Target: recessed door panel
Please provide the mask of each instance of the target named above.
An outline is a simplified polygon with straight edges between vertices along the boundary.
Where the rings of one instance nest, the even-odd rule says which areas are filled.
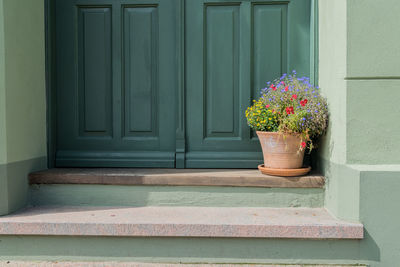
[[[123,58],[124,64],[124,90],[123,94],[124,104],[123,113],[124,137],[134,138],[135,137],[158,137],[158,118],[157,109],[158,83],[159,85],[157,65],[159,44],[158,37],[158,14],[157,6],[133,6],[129,7],[125,7],[123,12],[124,16],[123,35],[124,33],[124,54]]]
[[[107,7],[94,7],[90,8],[78,7],[78,98],[79,106],[78,110],[79,128],[79,136],[83,136],[112,137],[112,79],[111,58],[112,54],[111,45],[111,8]]]
[[[205,30],[205,39],[204,43],[205,65],[204,81],[205,87],[205,125],[206,131],[204,137],[210,138],[238,137],[238,124],[239,110],[238,106],[239,72],[239,55],[238,51],[239,47],[239,5],[223,5],[217,6],[213,5],[205,6]]]

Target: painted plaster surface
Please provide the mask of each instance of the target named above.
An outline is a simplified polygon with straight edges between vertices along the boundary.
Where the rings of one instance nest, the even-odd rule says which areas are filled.
[[[124,237],[68,236],[0,236],[0,260],[73,261],[119,261],[185,263],[207,263],[276,264],[333,264],[340,265],[365,263],[369,260],[377,260],[376,254],[367,255],[364,259],[360,259],[360,240],[350,239],[343,240],[337,239],[333,240],[297,239],[245,238],[189,238],[145,237]]]
[[[4,30],[4,21],[3,6],[3,2],[4,1],[0,0],[0,165],[7,163],[7,151],[6,118],[6,100],[5,79],[5,53]],[[1,181],[1,175],[0,178]]]
[[[341,164],[346,163],[346,82],[344,78],[346,77],[346,60],[347,56],[346,51],[347,42],[346,21],[346,0],[335,0],[333,1],[319,1],[319,85],[323,93],[327,98],[329,107],[330,117],[329,118],[330,122],[327,135],[323,138],[320,151],[320,156],[326,160]]]
[[[400,67],[399,63],[400,53],[400,31],[398,14],[400,11],[400,1],[396,0],[386,0],[382,1],[368,0],[352,0],[347,2],[347,8],[348,14],[347,18],[348,32],[348,77],[373,77],[377,78],[382,77],[400,77]]]
[[[196,206],[219,207],[322,207],[324,202],[324,190],[320,188],[270,188],[236,187],[186,186],[122,186],[100,185],[31,185],[30,190],[30,204],[36,206],[40,205],[105,206]]]
[[[252,265],[244,264],[239,265],[235,264],[180,264],[158,263],[118,262],[37,262],[11,261],[5,262],[0,262],[0,267],[29,267],[33,266],[40,267],[70,267],[74,266],[87,267],[108,267],[112,266],[119,267],[349,267],[349,265],[289,265],[269,265],[271,264],[266,265],[250,264]]]
[[[44,6],[43,1],[19,0],[20,1],[8,0],[2,0],[3,9],[5,65],[4,72],[5,78],[6,104],[7,162],[16,162],[46,156],[46,116],[45,71],[44,34]],[[0,117],[2,106],[0,101]]]
[[[363,237],[363,226],[358,223],[349,223],[335,219],[323,209],[299,208],[295,209],[287,208],[276,209],[272,208],[222,208],[200,207],[193,208],[189,207],[138,207],[134,208],[100,207],[41,207],[31,208],[24,211],[0,218],[0,234],[5,235],[77,235],[100,236],[139,236],[192,237],[244,237],[283,238],[348,239],[358,239]]]
[[[348,116],[347,127],[347,162],[350,164],[400,164],[400,107],[399,103],[400,95],[400,80],[395,79],[391,80],[352,80],[348,81],[348,88],[347,99],[348,103],[347,112]]]
[[[45,167],[46,155],[46,112],[44,55],[44,4],[42,0],[38,1],[22,0],[17,1],[9,0],[0,0],[0,7],[0,203],[0,216],[23,207],[27,202],[27,173]]]

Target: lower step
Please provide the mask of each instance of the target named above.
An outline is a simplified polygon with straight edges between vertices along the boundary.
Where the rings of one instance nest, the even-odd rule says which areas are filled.
[[[279,238],[302,239],[363,239],[363,225],[358,223],[352,223],[339,220],[331,216],[325,209],[319,208],[222,208],[200,207],[68,207],[42,207],[30,208],[12,215],[0,217],[0,235],[90,236],[135,237],[177,237],[248,238]]]
[[[220,207],[304,207],[314,208],[322,207],[324,202],[324,192],[322,188],[271,188],[249,187],[195,186],[135,186],[113,185],[71,184],[42,184],[42,185],[30,185],[30,205],[35,206],[47,205],[62,206],[163,206],[197,206]]]
[[[222,207],[307,207],[314,208],[323,206],[324,198],[324,177],[317,175],[310,175],[299,177],[274,177],[260,174],[259,170],[189,169],[106,169],[97,168],[86,169],[80,168],[76,169],[52,169],[30,174],[30,202],[32,206],[48,205],[71,206],[195,206]]]
[[[104,267],[108,266],[119,267],[350,267],[350,265],[275,265],[277,264],[272,265],[268,264],[268,265],[261,264],[263,265],[253,264],[249,265],[245,264],[176,264],[154,263],[125,262],[40,262],[8,261],[0,262],[0,267],[6,266],[7,267],[33,267],[31,266],[40,267],[70,267],[74,266],[85,267]],[[361,267],[365,267],[365,266],[358,265],[357,266]]]

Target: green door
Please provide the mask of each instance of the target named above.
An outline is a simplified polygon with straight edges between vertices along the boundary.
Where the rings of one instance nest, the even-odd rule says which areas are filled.
[[[57,76],[57,137],[56,166],[175,167],[175,105],[177,80],[176,37],[178,1],[172,0],[131,0],[127,1],[111,0],[56,0],[56,46]]]
[[[261,161],[262,156],[258,139],[246,124],[245,109],[251,104],[251,100],[257,96],[260,89],[266,87],[266,81],[276,78],[293,69],[304,75],[310,75],[310,16],[311,6],[309,0],[282,1],[267,1],[198,0],[186,2],[186,58],[187,142],[186,167],[193,168],[203,167],[216,168],[255,168]]]
[[[295,68],[301,74],[310,75],[310,0],[283,1],[169,0],[55,0],[56,94],[57,123],[56,128],[56,166],[88,167],[255,168],[262,158],[258,141],[246,124],[244,111],[267,81]]]

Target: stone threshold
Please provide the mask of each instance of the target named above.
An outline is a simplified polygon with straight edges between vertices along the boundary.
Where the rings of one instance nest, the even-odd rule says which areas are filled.
[[[84,262],[62,261],[56,262],[46,261],[0,261],[0,267],[33,267],[31,266],[40,267],[70,267],[74,266],[85,267],[107,267],[111,266],[116,267],[350,267],[355,265],[309,265],[305,264],[297,265],[288,264],[283,265],[269,264],[191,264],[155,263],[131,262],[116,262],[106,261],[100,262],[88,261]],[[356,265],[359,267],[365,267],[365,265]]]
[[[295,177],[280,177],[264,175],[255,169],[149,169],[127,168],[57,168],[31,173],[29,177],[30,184],[90,184],[113,185],[143,185],[188,186],[222,186],[245,187],[289,188],[323,188],[325,180],[323,176],[316,174],[310,174],[305,176]]]
[[[135,237],[197,237],[220,238],[280,238],[303,239],[363,239],[363,224],[347,222],[332,217],[324,208],[252,208],[202,207],[99,207],[77,206],[40,206],[26,209],[11,215],[0,217],[0,235],[34,235],[57,236],[102,236]]]

